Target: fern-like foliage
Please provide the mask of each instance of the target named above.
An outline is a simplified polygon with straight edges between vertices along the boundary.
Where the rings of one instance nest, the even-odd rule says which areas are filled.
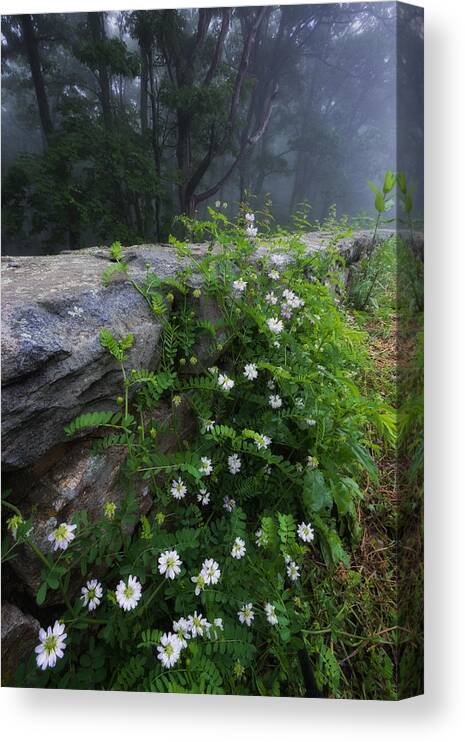
[[[64,429],[66,434],[70,436],[74,435],[87,429],[93,429],[105,426],[118,427],[122,421],[122,415],[118,412],[108,411],[106,412],[94,412],[84,414],[78,417]],[[129,419],[125,422],[129,423]]]
[[[127,264],[118,262],[120,263],[115,263],[110,265],[106,267],[102,274],[102,281],[105,286],[108,286],[111,280],[115,275],[119,274],[126,273],[127,269]]]
[[[127,663],[120,668],[112,687],[113,690],[129,691],[137,689],[145,673],[145,668],[147,660],[144,655],[136,655],[131,657]]]
[[[126,359],[126,351],[132,347],[134,339],[133,335],[130,333],[119,340],[116,339],[108,329],[103,328],[100,333],[100,343],[103,348],[107,349],[114,358],[121,362]]]

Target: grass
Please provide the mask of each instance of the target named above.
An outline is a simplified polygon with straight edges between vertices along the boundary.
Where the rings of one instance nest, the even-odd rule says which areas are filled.
[[[343,633],[334,647],[334,653],[342,670],[341,685],[336,695],[340,697],[393,699],[421,693],[423,688],[423,645],[422,504],[422,470],[412,473],[412,461],[421,437],[422,423],[413,414],[405,441],[394,448],[382,443],[373,449],[379,470],[379,482],[376,486],[367,479],[364,490],[364,497],[358,508],[360,537],[350,569],[339,569],[333,586],[341,603],[345,601],[350,607],[345,616],[345,623],[353,639],[344,639]],[[418,341],[423,315],[411,311],[399,295],[396,278],[396,262],[391,253],[386,261],[386,269],[376,289],[370,311],[354,312],[355,323],[367,333],[370,361],[364,381],[366,391],[374,391],[397,410],[421,393],[422,379]],[[386,250],[396,250],[394,245]]]

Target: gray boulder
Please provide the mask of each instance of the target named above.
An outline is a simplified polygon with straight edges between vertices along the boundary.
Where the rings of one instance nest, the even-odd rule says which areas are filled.
[[[100,280],[107,263],[107,252],[102,250],[89,250],[74,254],[3,260],[3,294],[2,395],[3,437],[2,460],[5,470],[22,468],[33,463],[65,438],[63,428],[79,414],[99,409],[116,409],[114,399],[121,391],[121,377],[118,365],[99,344],[99,331],[106,327],[117,337],[134,332],[134,345],[129,354],[128,366],[136,368],[154,368],[158,356],[157,343],[161,329],[143,298],[123,276],[115,279],[105,288]],[[132,276],[143,279],[146,249],[128,251]],[[177,269],[170,256],[157,255],[158,272],[168,274]]]
[[[24,472],[19,479],[16,494],[21,497],[22,515],[33,518],[33,530],[30,537],[45,554],[51,551],[51,544],[47,537],[61,522],[70,522],[75,512],[86,509],[90,523],[103,515],[105,503],[112,501],[120,508],[127,493],[127,483],[121,481],[120,470],[127,453],[125,447],[114,447],[102,453],[93,453],[88,441],[76,443],[67,449],[66,456],[38,478]],[[24,583],[29,593],[34,597],[41,582],[42,563],[30,546],[21,545],[16,556],[10,563],[11,567]],[[139,480],[132,480],[130,488],[136,499],[137,515],[148,512],[152,503],[149,491],[148,484]],[[59,592],[48,591],[47,604],[62,603],[62,597]],[[78,574],[71,584],[71,592],[76,592],[82,579]]]
[[[1,652],[2,686],[9,686],[13,684],[15,671],[20,663],[27,660],[38,643],[39,622],[31,616],[25,614],[15,605],[5,602],[1,608]]]

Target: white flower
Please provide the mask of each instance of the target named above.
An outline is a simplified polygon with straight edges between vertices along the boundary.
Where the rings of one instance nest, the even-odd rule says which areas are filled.
[[[223,619],[219,617],[214,619],[213,623],[213,627],[209,624],[206,629],[206,634],[207,638],[217,639],[219,632],[224,630],[223,623]]]
[[[275,611],[275,607],[274,605],[270,603],[266,603],[264,608],[266,616],[267,621],[272,625],[274,625],[278,624],[278,620]]]
[[[281,253],[277,253],[272,255],[271,254],[270,261],[274,266],[279,266],[277,267],[283,266],[290,261],[288,256]]]
[[[296,406],[299,408],[303,408],[305,403],[304,404],[304,400],[301,398],[297,398],[295,401]]]
[[[291,581],[296,581],[300,575],[299,569],[297,564],[294,561],[290,560],[287,566],[287,574]]]
[[[271,291],[266,294],[265,298],[265,302],[268,304],[272,305],[276,305],[278,301],[278,299],[276,295],[275,295],[273,291]]]
[[[282,400],[280,396],[278,395],[270,395],[269,398],[269,405],[274,409],[279,409],[282,405]]]
[[[228,457],[228,466],[229,472],[233,475],[239,473],[242,464],[240,458],[237,454],[233,454]]]
[[[254,439],[254,441],[258,449],[267,448],[271,445],[272,440],[269,436],[265,435],[259,435],[258,438]]]
[[[261,528],[256,531],[255,536],[256,534],[256,545],[260,547],[264,547],[268,545],[269,541],[268,537],[264,534],[263,529],[262,530]]]
[[[198,575],[191,577],[191,581],[195,584],[195,595],[197,596],[204,590],[206,582],[205,576],[201,573],[198,574]]]
[[[247,380],[252,381],[258,377],[258,372],[256,364],[252,363],[245,365],[243,374],[246,378]]]
[[[205,578],[205,583],[213,585],[217,584],[219,580],[221,575],[221,571],[218,564],[215,560],[211,559],[204,560],[200,574]]]
[[[275,381],[271,379],[267,381],[267,386],[270,390],[274,390],[276,386]]]
[[[39,638],[40,644],[35,648],[37,665],[41,670],[45,670],[49,667],[55,667],[57,659],[63,657],[63,651],[66,646],[65,640],[68,634],[64,632],[65,625],[56,621],[53,627],[49,626],[46,632],[42,627],[39,631]]]
[[[181,650],[181,644],[177,635],[170,632],[163,634],[160,639],[161,644],[157,646],[158,653],[157,657],[165,668],[169,668],[175,665],[180,656]]]
[[[296,309],[304,305],[304,301],[297,296],[294,292],[288,289],[283,289],[283,295],[287,301],[287,303],[291,308]]]
[[[280,348],[280,344],[277,340],[273,342],[273,346],[278,349]]]
[[[306,424],[310,427],[315,426],[316,424],[316,420],[312,418],[307,418],[306,420]]]
[[[204,423],[204,432],[212,432],[216,423],[215,424],[215,420],[206,420]]]
[[[242,294],[245,290],[247,286],[247,282],[241,278],[239,279],[234,281],[233,284],[233,289],[236,296],[238,296]]]
[[[286,319],[291,319],[292,315],[292,309],[289,304],[285,303],[283,303],[281,307],[281,315]]]
[[[130,575],[126,584],[122,579],[118,584],[116,588],[116,599],[119,606],[125,611],[133,610],[137,605],[141,597],[142,592],[142,588],[141,584],[136,577]]]
[[[165,574],[165,579],[169,579],[173,580],[179,574],[182,563],[176,550],[169,551],[166,551],[161,554],[158,560],[159,567],[158,568],[160,574]]]
[[[206,489],[202,487],[199,492],[197,496],[197,500],[204,506],[208,505],[210,501],[210,494]]]
[[[271,270],[268,274],[268,277],[273,280],[277,280],[281,277],[280,276],[279,272],[275,270]]]
[[[223,506],[226,510],[228,512],[232,512],[232,510],[236,507],[236,503],[234,499],[227,496],[225,496],[223,500]]]
[[[316,468],[318,464],[318,460],[317,458],[310,455],[307,458],[307,467],[311,469]]]
[[[87,582],[86,586],[82,587],[81,592],[82,593],[81,598],[83,602],[84,606],[87,606],[89,611],[93,610],[100,604],[103,593],[102,585],[95,579],[94,579]]]
[[[222,201],[218,200],[216,201],[215,202],[215,208],[219,209],[221,206],[221,202]]]
[[[206,618],[203,617],[202,614],[197,614],[196,610],[193,615],[189,615],[188,618],[190,622],[191,629],[192,635],[192,639],[198,636],[202,637],[204,633],[210,626]]]
[[[306,524],[303,521],[298,527],[297,533],[301,540],[308,543],[314,540],[314,531],[310,523]]]
[[[212,472],[213,471],[212,462],[208,457],[201,457],[201,463],[200,472],[205,476],[209,476]]]
[[[174,480],[171,485],[171,494],[174,499],[179,500],[183,499],[187,492],[187,488],[181,478],[178,480]]]
[[[252,603],[242,605],[242,609],[238,613],[239,621],[243,624],[245,623],[249,628],[254,620],[254,612],[252,609]]]
[[[240,559],[244,556],[246,552],[245,543],[243,539],[237,536],[232,546],[231,555],[233,558]]]
[[[231,379],[225,374],[220,374],[218,377],[218,383],[221,388],[225,391],[229,391],[230,390],[234,387],[235,383],[232,379]]]
[[[190,630],[191,632],[191,624],[186,618],[182,617],[173,622],[173,630],[177,637],[180,645],[181,649],[187,647],[187,642],[191,637]]]
[[[248,222],[253,223],[255,220],[255,215],[252,213],[246,213],[245,216],[245,220]]]
[[[250,224],[246,228],[246,233],[250,238],[254,238],[256,237],[258,233],[258,229]]]
[[[70,543],[75,539],[75,534],[72,532],[78,527],[74,524],[72,525],[65,523],[61,523],[52,533],[48,535],[48,540],[53,543],[53,550],[55,551],[59,549],[66,550]]]
[[[270,331],[275,334],[279,334],[284,328],[284,326],[282,320],[273,317],[273,318],[268,319],[266,323]]]

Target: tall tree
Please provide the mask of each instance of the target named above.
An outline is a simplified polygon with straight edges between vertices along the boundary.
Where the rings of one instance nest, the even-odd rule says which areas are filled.
[[[95,61],[99,83],[100,97],[99,95],[102,108],[104,124],[107,131],[112,130],[113,118],[111,96],[110,78],[106,58],[105,41],[106,43],[105,20],[105,14],[102,12],[89,12],[87,15],[89,28],[94,48]]]
[[[30,15],[23,15],[19,17],[21,26],[24,44],[30,68],[36,96],[42,131],[45,141],[49,144],[54,131],[43,75],[38,42],[34,26],[34,18]]]
[[[216,11],[208,9],[199,9],[195,29],[187,28],[179,12],[163,11],[156,32],[157,41],[165,59],[176,113],[176,156],[180,175],[179,196],[181,210],[190,216],[198,205],[218,192],[242,160],[260,139],[269,122],[273,102],[277,92],[277,66],[272,66],[273,74],[269,75],[260,94],[252,95],[246,89],[253,80],[249,73],[256,48],[259,42],[259,31],[266,17],[272,12],[272,8],[263,7],[255,9],[222,10],[215,27],[216,33],[211,32]],[[198,190],[204,177],[217,157],[230,151],[237,136],[237,129],[240,130],[238,151],[234,155],[223,176],[203,191]],[[224,56],[225,42],[234,12],[241,23],[237,37],[237,63],[228,65],[228,69],[219,76],[218,72]],[[244,96],[248,101],[248,107],[244,108]],[[203,121],[199,121],[199,114],[203,116]]]

